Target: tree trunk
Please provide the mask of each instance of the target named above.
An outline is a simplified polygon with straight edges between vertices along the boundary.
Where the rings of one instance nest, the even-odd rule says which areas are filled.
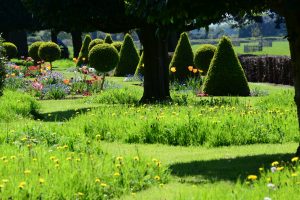
[[[72,33],[71,31],[73,46],[73,53],[74,51],[73,57],[76,58],[78,57],[82,44],[82,36],[81,38],[82,33],[78,31],[73,31]]]
[[[288,33],[288,38],[290,49],[292,63],[293,69],[294,79],[295,95],[294,100],[296,104],[297,107],[298,125],[300,129],[300,28],[299,24],[300,18],[300,14],[298,13],[290,13],[292,14],[288,14],[285,16],[287,29]],[[300,143],[296,153],[297,156],[300,156]]]
[[[140,41],[141,39],[144,49],[144,65],[145,69],[144,82],[144,91],[142,99],[139,101],[142,103],[152,103],[166,101],[171,101],[169,89],[169,78],[168,55],[168,46],[167,37],[162,36],[157,33],[157,27],[148,25],[141,29],[141,36]]]
[[[24,30],[20,31],[16,31],[8,32],[3,33],[3,37],[6,41],[14,43],[17,47],[18,48],[18,52],[17,56],[20,57],[22,56],[27,57],[28,55],[28,48],[27,39],[27,35],[26,31],[22,31]]]
[[[51,30],[51,41],[57,44],[58,42],[58,37],[57,37],[59,32],[55,30]]]

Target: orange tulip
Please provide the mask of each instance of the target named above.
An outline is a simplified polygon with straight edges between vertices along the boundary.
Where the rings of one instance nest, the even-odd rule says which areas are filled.
[[[69,79],[65,79],[63,80],[64,84],[68,85],[70,82],[70,80]]]
[[[197,73],[198,71],[198,69],[193,69],[193,73]]]
[[[192,72],[193,70],[193,66],[188,66],[188,70]]]

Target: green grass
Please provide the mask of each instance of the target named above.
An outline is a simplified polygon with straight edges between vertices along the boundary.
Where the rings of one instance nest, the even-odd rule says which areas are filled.
[[[290,56],[290,54],[289,45],[287,41],[274,41],[272,47],[263,47],[263,51],[253,52],[245,53],[244,50],[244,45],[255,45],[259,43],[241,43],[241,45],[239,46],[234,46],[234,49],[237,54],[246,54],[265,55],[275,55]],[[201,45],[192,45],[193,51],[197,51],[195,50]]]

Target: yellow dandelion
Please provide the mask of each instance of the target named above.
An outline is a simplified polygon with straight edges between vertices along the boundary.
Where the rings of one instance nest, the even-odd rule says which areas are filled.
[[[163,184],[159,184],[160,187],[163,187],[165,185]]]
[[[153,157],[152,162],[156,162],[155,163],[159,161],[155,158],[154,159]]]
[[[39,182],[40,184],[44,184],[45,182],[46,181],[42,178],[39,178]]]
[[[159,181],[160,180],[160,176],[156,175],[154,178],[155,180]]]
[[[55,168],[59,168],[60,165],[59,164],[55,164]]]
[[[84,196],[84,193],[80,192],[75,193],[78,195],[76,196]]]
[[[283,167],[277,167],[277,169],[276,167],[277,171],[281,171],[285,168]]]
[[[136,155],[133,159],[136,161],[139,161],[139,157],[137,156]]]
[[[116,164],[116,167],[119,168],[122,166],[120,164]]]
[[[95,181],[96,183],[100,183],[101,182],[99,178],[96,178]]]
[[[123,157],[122,156],[118,156],[116,159],[116,160],[121,161],[123,160]]]
[[[55,160],[56,157],[54,156],[50,156],[50,160]]]
[[[170,70],[173,74],[174,73],[176,72],[176,68],[175,67],[171,67]]]
[[[78,162],[80,162],[82,160],[79,158],[74,159]]]
[[[299,157],[294,157],[290,160],[293,162],[297,162],[299,159]]]
[[[114,175],[115,176],[117,177],[121,175],[120,174],[119,172],[115,172]]]
[[[107,187],[107,185],[108,184],[104,183],[99,184],[103,187]]]
[[[257,176],[255,175],[248,175],[247,179],[250,180],[255,181],[257,178]]]
[[[260,169],[259,167],[259,171],[263,171],[265,169],[261,167]]]
[[[9,182],[9,180],[7,179],[2,179],[2,183],[4,183],[4,184]]]
[[[25,170],[24,173],[26,175],[28,175],[32,172],[29,170]]]
[[[16,156],[10,156],[11,161],[12,160],[16,159]]]
[[[294,177],[298,176],[298,174],[296,173],[292,173],[291,176]]]
[[[272,179],[270,177],[266,179],[268,181],[266,182],[271,182]]]
[[[279,162],[277,161],[273,161],[275,162],[272,162],[271,166],[274,166],[272,167],[279,165]]]
[[[0,192],[1,190],[1,189],[5,187],[5,185],[4,184],[0,184]]]
[[[33,158],[32,161],[35,162],[37,161],[37,158]]]
[[[67,157],[66,160],[68,160],[68,161],[73,159],[71,157]]]
[[[27,182],[23,181],[19,183],[18,188],[20,189],[24,189],[25,185],[26,187],[26,183]]]

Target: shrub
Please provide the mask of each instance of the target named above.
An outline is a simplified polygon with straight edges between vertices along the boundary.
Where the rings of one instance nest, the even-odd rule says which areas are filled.
[[[142,56],[141,54],[139,62],[136,68],[135,74],[133,75],[138,76],[144,76],[144,53],[142,53]]]
[[[0,96],[2,96],[3,92],[2,94],[3,90],[4,84],[6,73],[5,69],[2,55],[2,51],[4,47],[2,45],[2,41],[0,36]]]
[[[90,42],[92,41],[90,35],[86,35],[85,37],[81,48],[80,51],[78,58],[77,65],[78,66],[86,65],[88,62],[88,56],[89,50],[88,50]]]
[[[119,53],[123,44],[123,42],[117,41],[118,42],[113,42],[112,45],[116,48]]]
[[[110,71],[115,68],[119,61],[119,56],[117,50],[112,45],[108,44],[101,44],[94,46],[89,53],[89,57],[88,55],[90,66],[94,67],[97,71],[101,72],[105,72],[103,73]]]
[[[38,52],[39,57],[43,60],[47,62],[50,62],[51,68],[52,71],[52,62],[60,58],[61,51],[59,47],[56,43],[50,42],[44,42],[44,43],[40,45]]]
[[[96,39],[92,40],[89,44],[88,49],[89,52],[95,45],[99,44],[103,44],[104,42],[104,40],[100,39]]]
[[[5,55],[6,55],[8,59],[15,58],[17,56],[18,50],[16,46],[17,45],[12,44],[14,43],[8,42],[4,42],[3,45],[5,51]]]
[[[129,74],[134,74],[137,66],[139,62],[139,56],[135,46],[133,42],[132,37],[128,34],[126,34],[124,40],[123,45],[120,52],[120,61],[117,67],[115,72],[115,76],[125,76]]]
[[[30,57],[36,62],[41,60],[41,59],[38,54],[39,48],[44,42],[42,41],[38,41],[33,43],[29,46],[29,48],[28,52]]]
[[[110,34],[106,34],[106,36],[104,40],[104,43],[111,44],[113,43],[113,41]]]
[[[195,54],[194,61],[195,66],[201,70],[202,70],[204,75],[206,75],[211,61],[213,57],[216,50],[216,48],[214,45],[208,44],[203,44],[205,45],[201,45],[200,48],[198,48]]]
[[[188,68],[190,66],[194,66],[193,58],[194,58],[193,52],[191,47],[189,39],[187,33],[182,33],[179,40],[175,50],[174,55],[170,64],[169,68],[175,67],[176,68],[176,72],[174,72],[174,77],[172,74],[172,78],[174,78],[180,81],[185,80],[188,78],[191,73]]]
[[[220,96],[233,95],[246,96],[250,96],[250,91],[246,77],[239,61],[233,49],[230,39],[227,37],[222,37],[220,41],[214,56],[211,62],[204,85],[203,92],[210,95]]]

